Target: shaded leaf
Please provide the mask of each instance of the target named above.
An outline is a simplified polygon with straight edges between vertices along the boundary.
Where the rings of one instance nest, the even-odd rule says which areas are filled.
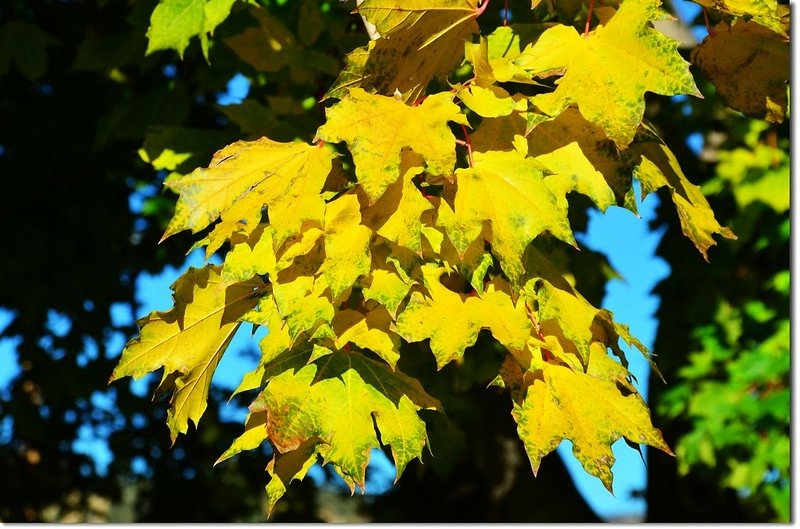
[[[721,21],[714,30],[692,53],[692,60],[715,85],[720,96],[731,107],[749,116],[774,122],[782,122],[788,107],[787,85],[789,78],[789,37],[771,31],[756,23],[739,20],[731,27]]]

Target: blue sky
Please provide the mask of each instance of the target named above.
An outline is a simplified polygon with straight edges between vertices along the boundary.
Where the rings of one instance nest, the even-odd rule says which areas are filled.
[[[653,194],[640,204],[640,218],[621,208],[612,207],[604,214],[594,210],[590,216],[589,230],[579,242],[587,247],[604,253],[623,279],[610,281],[603,305],[614,313],[617,321],[630,324],[632,333],[651,348],[657,329],[657,322],[653,316],[658,306],[658,299],[649,293],[657,282],[668,275],[669,269],[665,262],[653,256],[662,233],[648,231],[648,221],[654,217],[658,198]],[[645,514],[645,500],[631,497],[631,492],[644,490],[646,486],[646,471],[641,456],[621,440],[613,446],[617,461],[613,468],[615,476],[614,495],[605,490],[598,479],[586,474],[571,454],[571,444],[566,440],[558,450],[577,486],[595,512],[604,518]],[[140,313],[133,316],[124,305],[112,307],[112,315],[117,324],[127,323],[154,310],[168,310],[171,305],[169,285],[189,266],[204,265],[201,251],[195,251],[187,257],[186,263],[180,268],[168,267],[159,275],[142,275],[137,283],[137,297],[140,303]],[[254,337],[243,331],[238,334],[220,365],[213,381],[214,385],[231,390],[238,385],[244,372],[253,369],[255,360],[242,352],[253,350],[263,330]],[[73,443],[73,450],[92,455],[99,470],[104,471],[112,456],[100,433],[87,427],[79,430],[79,439]],[[394,479],[394,469],[382,452],[375,450],[366,488],[372,493],[379,493],[388,489]],[[0,343],[0,396],[7,391],[8,384],[18,372],[15,339],[1,338]],[[236,104],[247,96],[249,84],[245,77],[237,75],[229,83],[226,92],[218,95],[219,104]],[[639,353],[625,349],[640,390],[646,399],[650,367]],[[684,0],[673,0],[681,16],[686,21],[695,15],[697,6]],[[113,410],[113,397],[98,392],[91,398],[94,406]],[[51,319],[51,328],[65,333],[71,323],[53,312]],[[111,349],[121,350],[125,340],[121,333],[112,333],[108,338]],[[244,419],[244,410],[231,408],[222,417],[228,419]],[[142,395],[147,386],[144,381],[130,381],[130,390]],[[11,321],[11,313],[0,308],[0,332]],[[134,193],[129,204],[134,211],[140,209],[144,195]],[[11,423],[7,420],[0,424],[0,444],[7,436]],[[312,479],[321,483],[324,474],[318,468],[309,473]],[[696,37],[705,37],[705,28],[694,28]],[[695,149],[699,149],[699,138],[692,138],[690,144]],[[87,344],[87,359],[92,356],[92,344]]]

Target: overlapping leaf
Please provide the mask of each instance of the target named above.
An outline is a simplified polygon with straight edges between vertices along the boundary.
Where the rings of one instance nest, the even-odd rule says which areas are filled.
[[[629,382],[627,370],[606,355],[603,347],[593,347],[586,372],[547,362],[539,362],[528,367],[541,375],[528,377],[523,383],[512,381],[505,383],[525,387],[524,401],[514,404],[513,415],[518,424],[518,432],[525,445],[534,473],[538,472],[542,457],[550,453],[566,438],[573,443],[573,453],[587,472],[599,478],[611,492],[613,476],[611,471],[615,458],[610,445],[623,437],[635,443],[647,444],[671,454],[659,431],[653,427],[646,404]]]
[[[740,20],[731,27],[724,23],[718,24],[710,35],[692,52],[692,60],[715,85],[719,94],[729,106],[750,116],[775,122],[782,122],[788,105],[787,85],[789,78],[789,39],[756,23]]]
[[[439,369],[452,361],[460,361],[466,348],[474,344],[481,329],[489,328],[500,341],[517,348],[522,347],[530,331],[530,325],[522,304],[513,302],[509,294],[493,289],[490,295],[483,298],[456,293],[443,285],[440,280],[446,269],[425,264],[422,268],[426,292],[414,290],[406,307],[398,317],[397,332],[406,340],[412,342],[430,339],[430,345]]]
[[[753,20],[759,24],[781,34],[788,35],[789,23],[789,6],[780,3],[776,0],[694,0],[699,4],[705,7],[717,10],[727,14]]]
[[[444,227],[457,250],[462,253],[481,235],[484,222],[489,222],[491,228],[489,241],[506,274],[514,285],[523,272],[520,258],[526,246],[537,236],[546,231],[569,243],[575,243],[567,218],[567,211],[559,203],[544,181],[541,165],[517,151],[491,152],[475,153],[475,167],[456,171],[458,188],[452,210],[443,200],[440,206],[437,222]]]
[[[674,155],[665,145],[653,141],[635,146],[634,151],[641,153],[641,162],[635,171],[636,177],[642,184],[642,197],[664,186],[668,188],[679,217],[683,233],[691,240],[707,261],[707,249],[716,244],[712,235],[718,234],[725,238],[736,239],[734,233],[729,229],[720,225],[699,187],[690,183],[683,173]]]
[[[191,269],[173,284],[175,306],[169,312],[154,312],[139,321],[140,335],[127,344],[120,360],[111,377],[111,381],[127,376],[138,378],[163,367],[165,382],[174,389],[167,421],[173,442],[179,433],[186,433],[189,419],[197,424],[205,409],[211,378],[218,363],[239,326],[241,317],[256,304],[258,291],[264,286],[259,278],[237,283],[223,280],[219,267],[207,266],[200,269]]]
[[[318,137],[329,142],[346,142],[356,164],[356,175],[359,183],[372,202],[381,196],[387,188],[401,176],[401,153],[407,146],[423,157],[431,174],[449,176],[455,163],[455,139],[448,126],[448,121],[467,124],[465,117],[446,92],[428,97],[420,106],[409,106],[394,98],[370,94],[358,88],[349,90],[347,97],[327,110],[327,122],[318,130]]]
[[[419,458],[426,441],[425,426],[416,411],[420,409],[440,409],[440,403],[426,393],[417,381],[380,362],[371,360],[360,354],[339,351],[306,365],[307,353],[291,352],[279,374],[273,377],[251,407],[251,413],[267,412],[266,430],[269,440],[284,457],[315,438],[323,440],[316,449],[326,462],[333,464],[351,486],[358,485],[363,488],[370,450],[385,445],[390,445],[398,476],[412,459]],[[375,433],[380,432],[380,442]],[[337,406],[328,406],[333,401]]]
[[[644,94],[648,91],[666,95],[686,94],[699,95],[688,67],[677,51],[677,42],[649,27],[649,22],[669,17],[659,7],[659,0],[626,0],[606,27],[600,26],[585,39],[572,27],[559,25],[547,30],[532,47],[526,49],[516,62],[534,75],[542,77],[566,71],[559,81],[554,92],[536,96],[531,100],[541,111],[551,116],[557,116],[571,104],[575,104],[589,121],[601,127],[621,149],[631,142],[643,115],[645,105]]]
[[[199,168],[190,174],[168,182],[168,186],[180,194],[175,213],[165,233],[164,238],[187,228],[194,232],[202,230],[218,218],[222,219],[209,237],[208,253],[212,252],[235,232],[242,229],[249,233],[259,224],[264,206],[268,207],[270,221],[275,230],[275,245],[279,247],[289,235],[298,231],[304,220],[323,222],[325,206],[320,192],[331,168],[333,154],[330,150],[301,143],[279,143],[263,138],[252,142],[236,142],[217,152],[208,168]]]

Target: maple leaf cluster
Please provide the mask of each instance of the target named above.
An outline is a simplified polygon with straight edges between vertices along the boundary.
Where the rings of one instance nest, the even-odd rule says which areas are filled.
[[[513,403],[513,415],[535,473],[542,458],[568,438],[585,470],[612,488],[613,443],[622,437],[669,452],[627,370],[619,339],[650,354],[609,311],[588,303],[550,254],[556,240],[578,249],[568,217],[567,193],[585,194],[602,212],[614,205],[636,211],[633,181],[640,181],[642,196],[666,187],[674,203],[683,231],[705,257],[716,236],[735,237],[717,222],[700,189],[688,181],[667,145],[644,119],[645,93],[699,95],[686,61],[677,53],[677,42],[656,30],[652,23],[668,17],[657,0],[630,0],[596,9],[597,25],[583,34],[566,24],[514,24],[480,36],[478,20],[488,5],[474,0],[364,0],[357,9],[380,37],[347,55],[345,67],[327,94],[326,118],[314,142],[238,141],[217,152],[210,165],[167,181],[180,198],[164,238],[184,230],[205,234],[195,247],[205,247],[207,257],[226,247],[223,265],[191,269],[173,285],[175,307],[141,319],[141,334],[127,345],[111,380],[164,369],[160,390],[172,392],[167,422],[173,439],[204,414],[212,374],[238,328],[244,323],[267,327],[258,367],[244,377],[236,393],[258,389],[243,431],[220,461],[269,441],[275,454],[267,467],[269,508],[321,457],[352,487],[363,486],[372,448],[389,447],[399,476],[410,461],[421,456],[428,440],[420,409],[445,410],[419,381],[397,368],[403,343],[427,341],[439,369],[462,358],[484,330],[505,348],[506,358],[493,383],[506,388]],[[164,0],[151,18],[150,50],[173,47],[182,52],[192,35],[200,36],[204,47],[232,1],[189,2],[198,10],[192,27],[172,34],[162,26],[179,1]],[[438,93],[426,90],[464,63],[473,77]],[[757,19],[735,25],[730,38],[751,39]],[[761,14],[770,31],[783,19]],[[779,96],[767,108],[780,115]],[[707,64],[714,51],[699,51]]]

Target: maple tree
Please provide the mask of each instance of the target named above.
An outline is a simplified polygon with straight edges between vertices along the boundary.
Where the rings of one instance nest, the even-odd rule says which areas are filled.
[[[585,194],[602,211],[615,204],[636,212],[635,179],[643,196],[663,188],[669,192],[683,231],[705,257],[718,236],[733,239],[735,234],[718,222],[701,191],[687,179],[670,149],[644,117],[645,93],[699,95],[686,61],[676,52],[677,43],[652,27],[666,16],[657,0],[628,0],[608,6],[531,3],[533,23],[480,27],[489,1],[461,0],[363,0],[356,11],[374,28],[372,41],[347,55],[343,69],[324,98],[326,119],[311,143],[263,138],[235,142],[217,152],[209,165],[184,173],[174,160],[152,159],[153,165],[175,171],[165,183],[180,196],[164,238],[186,230],[203,235],[194,247],[205,247],[207,257],[223,250],[223,264],[191,269],[173,285],[175,307],[140,320],[141,334],[127,345],[111,380],[164,369],[159,392],[172,392],[167,422],[173,440],[204,414],[212,375],[232,337],[243,323],[268,327],[258,368],[245,375],[236,393],[258,389],[243,431],[220,460],[269,441],[275,454],[267,466],[269,508],[321,457],[351,486],[364,488],[371,448],[389,447],[398,473],[429,444],[421,410],[447,411],[429,389],[398,366],[412,343],[427,341],[438,368],[460,363],[483,331],[503,347],[505,358],[489,383],[506,388],[534,474],[543,458],[567,438],[585,469],[612,489],[610,445],[621,438],[670,452],[634,385],[619,340],[650,354],[611,313],[588,302],[555,255],[579,249],[569,219],[569,193]],[[784,118],[786,72],[764,66],[757,70],[770,81],[745,88],[729,87],[731,66],[712,42],[727,31],[740,50],[783,56],[788,21],[776,4],[767,11],[714,6],[724,19],[694,56],[732,107],[775,121]],[[205,56],[213,42],[208,36],[228,17],[233,1],[162,0],[150,16],[148,52],[171,48],[180,53],[198,36]],[[285,45],[298,54],[310,52],[255,6],[260,30],[224,41],[246,61],[267,72],[289,58],[271,54]],[[263,39],[266,48],[255,54],[240,39]],[[319,29],[305,27],[301,39],[310,43]]]

